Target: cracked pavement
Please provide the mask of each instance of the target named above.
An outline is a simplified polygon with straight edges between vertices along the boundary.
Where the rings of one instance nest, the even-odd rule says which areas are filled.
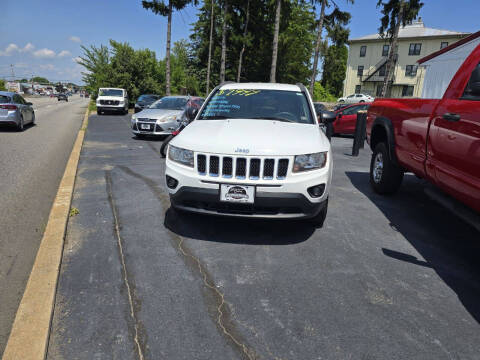
[[[177,218],[169,209],[169,201],[164,182],[164,160],[158,157],[159,139],[135,140],[129,129],[129,116],[91,115],[80,161],[72,206],[80,212],[69,220],[47,359],[432,359],[477,359],[480,352],[480,274],[478,233],[424,196],[422,180],[406,175],[405,184],[396,196],[385,198],[371,192],[368,182],[369,149],[363,150],[358,158],[349,157],[352,139],[334,138],[334,177],[327,219],[323,229],[316,229],[302,221],[268,221],[212,217],[189,214]]]

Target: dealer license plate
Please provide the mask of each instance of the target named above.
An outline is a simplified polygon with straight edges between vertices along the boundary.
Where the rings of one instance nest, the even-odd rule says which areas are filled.
[[[150,125],[148,124],[141,124],[141,129],[146,130],[150,130]]]
[[[246,203],[254,203],[255,191],[255,187],[253,186],[237,185],[233,185],[221,184],[220,189],[220,200],[225,202]]]

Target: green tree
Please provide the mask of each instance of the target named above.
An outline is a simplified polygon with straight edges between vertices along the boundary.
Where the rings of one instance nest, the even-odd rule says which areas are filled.
[[[390,49],[386,64],[384,82],[382,88],[381,97],[390,97],[391,89],[393,82],[393,76],[396,60],[398,56],[398,35],[400,26],[404,26],[409,22],[413,20],[417,17],[418,13],[424,4],[419,0],[389,0],[385,2],[378,0],[377,4],[377,8],[381,8],[381,12],[383,15],[380,20],[381,24],[378,30],[381,36],[390,39]]]
[[[6,84],[5,80],[1,79],[0,80],[0,91],[4,91],[8,90],[6,88]]]
[[[112,78],[112,68],[110,62],[110,55],[108,47],[103,45],[97,47],[93,45],[89,47],[82,45],[83,54],[78,62],[78,63],[84,67],[86,71],[82,73],[82,79],[86,85],[86,89],[93,99],[96,99],[99,87],[105,87],[114,86]]]
[[[33,77],[30,81],[31,81],[42,84],[50,84],[50,82],[47,78],[38,76]],[[29,81],[24,81],[27,82]]]
[[[325,22],[330,23],[338,22],[346,24],[350,19],[350,14],[347,12],[340,11],[336,3],[332,0],[310,0],[314,3],[320,3],[321,5],[320,17],[319,17],[317,29],[317,37],[315,47],[314,57],[311,76],[310,81],[310,93],[313,94],[313,89],[316,78],[319,57],[321,48],[322,38],[322,33],[325,26]],[[327,16],[326,20],[325,9],[330,7],[333,3],[334,9],[331,14]],[[354,0],[346,0],[347,3],[354,3]]]
[[[314,101],[331,102],[332,102],[336,101],[336,97],[331,94],[322,86],[320,82],[315,82],[314,87],[313,97]]]
[[[172,0],[168,0],[168,4],[163,0],[143,0],[142,5],[145,9],[149,10],[158,15],[167,16],[167,34],[166,57],[166,94],[170,95],[171,91],[170,70],[171,72],[170,61],[171,33],[172,13],[174,8],[176,10],[181,10],[188,4],[192,2],[192,0]],[[195,4],[198,2],[193,0]]]

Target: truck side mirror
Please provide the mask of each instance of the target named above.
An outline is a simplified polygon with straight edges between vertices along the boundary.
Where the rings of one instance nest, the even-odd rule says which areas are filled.
[[[192,107],[188,107],[186,111],[186,115],[189,121],[193,121],[195,118],[198,112],[198,108]]]
[[[335,120],[337,116],[336,113],[328,111],[322,111],[320,115],[321,122],[326,123],[333,123]]]

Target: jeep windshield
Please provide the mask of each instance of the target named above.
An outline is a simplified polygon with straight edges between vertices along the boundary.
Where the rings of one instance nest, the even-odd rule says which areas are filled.
[[[305,124],[315,124],[308,103],[307,99],[302,92],[278,90],[240,89],[218,90],[205,106],[198,118],[200,120],[242,119],[276,120],[276,121],[300,123]]]
[[[180,110],[184,110],[188,101],[188,99],[187,98],[175,97],[165,97],[153,103],[149,108],[152,109],[161,109]]]
[[[99,96],[106,96],[119,97],[123,97],[123,91],[118,89],[100,89],[99,92]]]

